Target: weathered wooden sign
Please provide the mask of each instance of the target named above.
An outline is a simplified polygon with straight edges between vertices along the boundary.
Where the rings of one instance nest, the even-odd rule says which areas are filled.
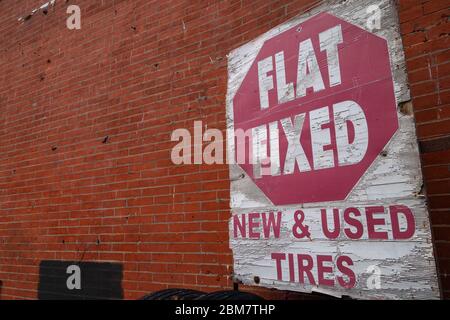
[[[372,1],[329,2],[272,30],[230,53],[227,104],[228,130],[228,149],[231,177],[231,194],[230,245],[233,252],[235,279],[243,283],[303,292],[322,292],[337,296],[345,295],[357,298],[438,298],[439,294],[426,203],[421,191],[422,181],[413,116],[400,107],[409,100],[404,60],[395,7],[392,1],[385,0],[378,3],[380,28],[373,29],[369,22],[375,12],[368,10]]]

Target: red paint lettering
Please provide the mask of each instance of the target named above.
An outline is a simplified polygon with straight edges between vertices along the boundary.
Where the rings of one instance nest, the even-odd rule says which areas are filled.
[[[274,212],[270,212],[267,217],[266,213],[262,213],[262,220],[264,237],[269,239],[272,230],[273,233],[275,238],[279,238],[280,236],[280,231],[282,214],[281,212],[277,212],[277,216],[275,221],[275,217]]]
[[[313,260],[311,256],[309,255],[302,254],[298,254],[297,256],[298,264],[299,282],[303,284],[305,283],[304,274],[306,274],[311,285],[316,285],[315,280],[313,275],[311,271],[313,267]],[[308,263],[306,265],[302,262],[305,261]]]
[[[337,259],[336,264],[339,271],[348,278],[348,281],[345,281],[344,277],[340,276],[337,276],[337,280],[340,286],[344,287],[345,288],[350,289],[354,287],[356,283],[356,278],[355,274],[351,269],[344,265],[344,263],[348,265],[349,266],[353,266],[353,262],[351,258],[347,256],[339,256]]]
[[[393,239],[407,239],[411,238],[414,234],[415,230],[415,221],[414,216],[411,210],[407,207],[403,205],[395,205],[389,207],[390,214],[392,227]],[[402,231],[400,228],[399,214],[402,214],[406,219],[406,229]]]
[[[325,276],[325,274],[332,273],[333,271],[333,267],[331,266],[325,266],[324,263],[332,263],[332,256],[328,255],[319,255],[318,254],[317,259],[318,280],[319,285],[332,286],[334,286],[334,280],[328,279]]]
[[[260,226],[258,225],[260,225],[258,221],[254,221],[259,218],[260,214],[258,213],[249,213],[248,216],[249,237],[250,238],[254,238],[259,239],[260,237],[260,233],[254,230]]]
[[[289,271],[290,281],[293,282],[295,281],[294,268],[294,254],[290,254],[292,253],[288,254]]]
[[[272,253],[270,257],[276,261],[277,279],[280,281],[282,281],[282,270],[281,261],[286,259],[286,254],[282,253]]]
[[[240,233],[242,238],[246,238],[246,219],[244,214],[242,215],[240,215],[242,218],[242,223],[240,219],[239,219],[239,215],[235,215],[233,217],[233,230],[234,238],[237,238],[238,236],[238,230]]]
[[[368,238],[371,239],[388,239],[388,233],[385,231],[376,231],[376,226],[378,226],[385,225],[385,221],[384,218],[375,218],[374,215],[377,214],[381,213],[385,214],[384,207],[382,206],[374,206],[372,207],[367,207],[366,210],[367,227],[368,231]]]
[[[334,228],[333,232],[330,232],[328,228],[327,215],[327,210],[325,209],[321,209],[322,228],[325,236],[330,239],[335,239],[339,236],[340,232],[340,223],[339,210],[337,209],[333,209],[333,214]]]
[[[347,208],[344,212],[344,220],[348,225],[353,227],[356,229],[354,232],[349,228],[344,228],[344,232],[347,237],[354,240],[359,239],[363,236],[364,231],[362,223],[358,220],[349,216],[352,214],[357,217],[361,216],[361,215],[360,211],[356,208]]]

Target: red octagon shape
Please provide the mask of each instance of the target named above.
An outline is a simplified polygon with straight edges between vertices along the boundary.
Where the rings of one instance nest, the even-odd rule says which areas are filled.
[[[275,205],[281,205],[344,200],[368,169],[398,129],[398,118],[387,41],[359,27],[326,13],[322,13],[270,39],[266,40],[233,98],[234,127],[236,135],[238,129],[248,132],[265,132],[257,128],[266,128],[267,141],[261,140],[255,146],[255,136],[250,136],[250,143],[245,149],[245,163],[238,163],[254,182]],[[298,117],[304,122],[298,127],[296,149],[290,149],[289,164],[286,163],[289,144],[296,141],[286,137],[294,131],[283,131],[288,118],[293,129]],[[333,33],[339,68],[328,55],[333,56],[332,47],[325,51],[327,37],[320,34],[328,30],[340,31],[340,39]],[[349,110],[340,118],[340,102],[348,106],[354,101],[366,119],[354,121],[344,115],[357,114]],[[313,73],[314,65],[307,53],[308,43],[312,45],[322,80],[321,87],[316,67],[316,76],[305,79]],[[265,151],[270,161],[264,162],[261,155],[256,174],[254,168],[258,158],[253,150]],[[270,123],[276,123],[278,138],[270,130]],[[266,98],[261,98],[261,85],[265,88]],[[276,152],[272,152],[272,143],[278,151],[278,166]],[[285,93],[292,99],[278,99]],[[300,81],[305,90],[297,92]],[[340,74],[340,82],[336,76],[336,69]],[[298,143],[303,149],[303,153],[298,151]],[[274,174],[269,167],[273,165],[275,169]],[[284,61],[284,71],[279,67]],[[236,141],[236,150],[241,145]],[[307,160],[302,162],[302,153]],[[247,160],[253,156],[253,163]],[[292,171],[292,157],[295,161]],[[304,62],[301,69],[299,60]],[[290,92],[288,85],[292,84]]]

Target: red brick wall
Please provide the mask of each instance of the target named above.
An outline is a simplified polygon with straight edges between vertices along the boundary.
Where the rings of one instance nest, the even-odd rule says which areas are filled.
[[[450,46],[449,39],[450,25],[449,21],[450,7],[450,1],[446,0],[406,0],[400,1],[399,15],[409,78],[411,93],[415,116],[425,183],[425,189],[428,199],[438,267],[440,275],[441,287],[444,297],[450,298],[450,89]]]
[[[201,120],[208,126],[225,130],[225,98],[227,78],[226,53],[309,7],[318,1],[187,1],[120,1],[60,1],[46,14],[39,12],[23,23],[16,19],[46,1],[28,0],[0,0],[0,265],[0,299],[37,298],[40,260],[66,260],[107,261],[122,263],[124,298],[133,299],[151,291],[171,287],[183,287],[211,291],[231,287],[232,259],[228,246],[229,190],[228,169],[226,165],[202,165],[174,166],[170,159],[172,129],[184,127],[192,130],[194,120]],[[448,38],[444,37],[448,12],[444,1],[418,1],[400,1],[400,15],[420,141],[427,141],[450,134],[450,112],[448,108]],[[423,153],[423,162],[444,290],[449,290],[449,208],[449,150]],[[66,29],[66,6],[77,3],[82,9],[82,30]],[[291,294],[257,290],[263,296],[285,298]]]

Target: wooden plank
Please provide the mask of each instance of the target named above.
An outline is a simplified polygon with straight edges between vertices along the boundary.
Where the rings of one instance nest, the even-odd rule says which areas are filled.
[[[379,0],[381,29],[370,29],[368,22],[374,13],[367,9],[374,1],[327,1],[310,11],[282,24],[230,53],[228,58],[229,70],[227,101],[228,155],[230,164],[232,217],[229,224],[230,234],[230,246],[233,252],[235,280],[247,284],[303,292],[321,292],[336,296],[348,296],[364,299],[427,299],[440,298],[432,245],[429,218],[425,198],[421,192],[422,178],[413,116],[400,107],[410,99],[396,7],[392,0]],[[236,152],[234,135],[235,123],[234,98],[265,42],[323,12],[328,13],[387,40],[396,103],[398,107],[398,129],[389,142],[363,175],[344,200],[275,205],[241,166],[235,163]],[[389,207],[399,205],[409,208],[413,214],[415,231],[412,236],[405,239],[395,239]],[[365,230],[358,239],[350,239],[345,236],[344,229],[357,230],[342,217],[345,208],[357,208],[361,214],[357,219]],[[331,231],[333,226],[332,215],[333,209],[339,209],[341,229],[338,237],[331,239],[324,235],[321,214],[321,209],[326,210]],[[385,220],[374,227],[375,231],[387,234],[387,239],[370,238],[368,232],[370,225],[365,214],[368,207],[381,207],[385,209],[375,217]],[[264,236],[262,213],[281,212],[281,223],[278,237],[272,232]],[[310,237],[296,238],[292,233],[296,225],[295,214],[300,209],[305,217],[302,226],[309,226]],[[398,222],[401,231],[408,228],[408,223],[402,214]],[[352,273],[357,279],[352,287],[345,287],[345,283],[349,283]],[[299,273],[298,254],[305,264]],[[311,257],[313,265],[311,269],[305,268],[309,261],[305,256]],[[299,179],[298,192],[311,186],[301,184]],[[254,213],[253,226],[249,226],[249,213]],[[339,185],[339,181],[331,179],[326,183]],[[284,192],[283,185],[279,185],[278,192]],[[351,261],[351,267],[342,261]],[[249,231],[253,231],[253,237],[249,237]],[[274,259],[273,253],[280,254]],[[373,285],[379,280],[380,286]],[[347,260],[338,257],[347,257],[351,260]],[[308,275],[315,279],[311,282]]]

